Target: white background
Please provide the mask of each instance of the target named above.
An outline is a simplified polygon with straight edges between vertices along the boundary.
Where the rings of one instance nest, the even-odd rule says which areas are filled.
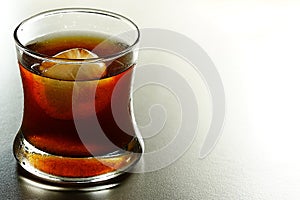
[[[1,57],[0,80],[8,84],[0,85],[1,92],[0,101],[2,107],[5,98],[10,98],[22,89],[9,90],[11,84],[21,84],[16,63],[14,44],[12,34],[15,27],[21,20],[39,12],[52,8],[71,7],[90,7],[113,11],[126,16],[134,21],[141,28],[164,28],[184,34],[199,44],[208,54],[213,61],[222,78],[226,96],[226,120],[222,135],[214,151],[204,161],[196,158],[201,147],[193,145],[189,151],[195,161],[197,168],[186,165],[187,172],[182,172],[186,178],[179,176],[180,183],[176,184],[176,178],[172,179],[174,186],[158,184],[154,180],[149,182],[149,192],[145,191],[149,199],[151,193],[157,193],[150,188],[156,183],[160,187],[173,188],[175,192],[182,186],[192,194],[184,197],[199,199],[300,199],[300,141],[299,117],[300,109],[300,80],[299,76],[300,58],[300,30],[299,26],[300,12],[300,1],[288,1],[272,0],[259,1],[241,0],[186,1],[156,0],[146,1],[134,0],[112,1],[78,0],[53,0],[49,1],[31,0],[11,0],[3,4],[0,14],[0,53]],[[19,122],[21,117],[6,113],[1,113],[8,120],[14,119]],[[198,182],[194,179],[189,182],[189,173],[198,174]],[[183,158],[177,163],[191,161]],[[203,139],[199,135],[198,140]]]

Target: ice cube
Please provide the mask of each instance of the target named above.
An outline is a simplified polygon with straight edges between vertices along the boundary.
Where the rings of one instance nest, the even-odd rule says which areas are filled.
[[[103,78],[106,74],[106,66],[104,62],[98,61],[94,63],[75,64],[71,63],[65,63],[63,64],[59,63],[47,62],[43,62],[40,67],[40,71],[42,75],[50,78],[70,81],[77,80],[93,80]],[[55,58],[72,59],[80,59],[98,58],[97,55],[85,49],[81,48],[74,48],[59,53],[54,56]]]

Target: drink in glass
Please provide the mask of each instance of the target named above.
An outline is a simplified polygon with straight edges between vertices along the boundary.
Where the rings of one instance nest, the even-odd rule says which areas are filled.
[[[139,31],[135,24],[128,19],[115,13],[91,9],[59,9],[38,14],[24,21],[16,28],[14,35],[16,43],[17,53],[24,94],[24,112],[22,124],[14,142],[14,153],[18,162],[24,169],[40,178],[57,183],[100,183],[111,179],[130,169],[140,158],[142,151],[142,143],[133,117],[131,97],[132,82],[137,56],[137,46],[139,38]]]

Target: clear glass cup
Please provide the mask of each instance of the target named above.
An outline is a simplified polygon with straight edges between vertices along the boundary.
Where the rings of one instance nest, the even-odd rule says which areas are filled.
[[[135,65],[137,61],[137,48],[140,34],[137,26],[130,20],[118,14],[101,10],[78,8],[67,8],[43,12],[27,19],[20,23],[15,30],[14,36],[24,95],[24,113],[21,127],[15,139],[13,149],[16,160],[24,169],[40,179],[56,183],[75,184],[105,183],[131,169],[140,158],[143,151],[143,143],[134,120],[132,108],[132,84]]]

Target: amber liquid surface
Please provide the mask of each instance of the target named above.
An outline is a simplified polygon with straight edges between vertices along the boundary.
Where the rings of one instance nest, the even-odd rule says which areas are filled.
[[[23,54],[19,59],[20,70],[23,84],[24,96],[24,113],[21,131],[27,141],[36,148],[49,154],[59,156],[68,157],[68,160],[65,159],[63,165],[57,157],[33,155],[28,159],[38,169],[45,172],[60,176],[78,177],[93,176],[98,175],[121,168],[127,157],[121,159],[109,160],[101,162],[98,159],[82,160],[82,158],[100,156],[123,149],[128,150],[131,142],[135,136],[132,118],[130,112],[130,91],[134,64],[132,53],[130,53],[114,59],[105,64],[107,65],[105,76],[100,79],[74,81],[57,79],[45,77],[39,70],[40,63],[42,62]],[[120,52],[128,46],[118,40],[107,40],[106,36],[83,33],[78,34],[64,33],[40,38],[28,44],[27,47],[32,50],[50,56],[52,56],[62,51],[74,48],[84,48],[96,54],[100,57],[105,57]],[[124,108],[123,111],[118,112],[118,119],[122,119],[122,127],[117,123],[113,110],[112,97],[118,106]],[[95,119],[103,131],[100,131],[95,124]],[[76,125],[75,124],[80,124],[80,131]],[[76,94],[74,94],[74,87],[76,87]],[[107,166],[105,162],[111,163]],[[74,116],[74,109],[77,111]]]

